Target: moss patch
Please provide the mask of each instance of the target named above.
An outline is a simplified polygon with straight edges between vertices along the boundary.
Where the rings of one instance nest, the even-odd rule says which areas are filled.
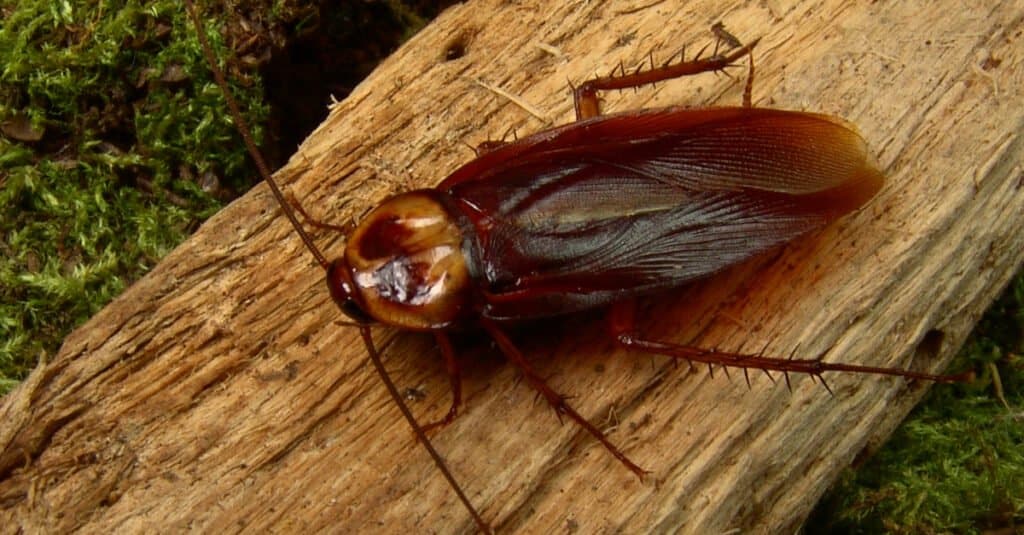
[[[68,331],[86,320],[158,261],[227,198],[250,187],[248,163],[230,123],[223,118],[223,98],[209,80],[208,70],[178,2],[28,2],[9,3],[3,9],[4,24],[0,28],[0,107],[0,204],[3,208],[0,275],[0,389],[6,390],[26,375],[39,359],[52,354]],[[257,83],[235,88],[254,124],[266,115]],[[224,42],[219,33],[212,37],[223,54]]]
[[[0,219],[0,395],[12,388],[42,359],[54,354],[63,338],[143,274],[219,208],[258,181],[211,76],[180,1],[29,1],[3,3],[0,30]],[[270,158],[278,164],[325,117],[331,94],[340,99],[385,56],[447,2],[370,2],[335,7],[294,0],[240,0],[210,5],[204,14],[216,54],[224,59],[235,94]],[[317,84],[287,84],[304,65],[315,65]],[[318,95],[295,94],[314,86]],[[324,57],[332,58],[332,69],[323,68]],[[378,36],[365,46],[366,35]]]

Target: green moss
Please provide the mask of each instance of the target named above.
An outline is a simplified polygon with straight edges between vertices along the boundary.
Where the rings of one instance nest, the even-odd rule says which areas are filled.
[[[3,212],[0,229],[0,394],[10,390],[43,358],[55,353],[62,339],[144,273],[218,209],[258,180],[227,113],[222,94],[213,83],[181,1],[5,0],[0,4],[0,124],[0,202]],[[309,60],[335,59],[331,71],[345,82],[328,79],[323,88],[343,97],[335,85],[350,87],[398,43],[425,23],[418,13],[435,14],[446,1],[342,4],[323,15],[317,4],[298,0],[237,0],[204,7],[208,33],[219,58],[233,58],[226,65],[234,92],[259,140],[269,112],[261,79],[252,71],[265,66],[265,51],[305,37],[322,56],[304,58],[280,68],[279,78],[290,79]],[[279,133],[283,122],[297,116],[316,123],[327,102],[277,91],[277,102],[301,106],[277,112],[278,139],[287,149],[268,146],[272,159],[291,150],[309,132],[289,123],[287,135]],[[368,33],[379,36],[370,53],[355,50]],[[349,48],[333,56],[321,48],[324,41]],[[308,37],[319,28],[330,40]]]
[[[0,277],[0,390],[5,391],[26,375],[39,358],[52,354],[69,330],[82,323],[153,265],[221,204],[213,194],[248,188],[253,174],[231,123],[223,118],[223,97],[209,79],[209,71],[179,2],[52,2],[40,0],[4,4],[5,22],[0,30],[0,120],[5,124],[0,143],[0,203],[3,208]],[[265,116],[258,84],[234,88],[255,125]],[[210,32],[215,44],[224,53],[219,32]],[[208,179],[206,192],[196,181],[197,175]]]

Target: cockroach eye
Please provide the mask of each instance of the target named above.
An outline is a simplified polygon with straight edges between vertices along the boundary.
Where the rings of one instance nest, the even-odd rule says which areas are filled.
[[[344,314],[354,321],[361,324],[369,324],[374,322],[373,318],[355,301],[351,284],[348,278],[348,270],[343,259],[338,259],[331,263],[327,273],[327,282],[331,296]]]
[[[362,324],[369,324],[374,322],[374,319],[364,312],[362,308],[351,299],[346,300],[339,305],[343,313],[356,322]]]

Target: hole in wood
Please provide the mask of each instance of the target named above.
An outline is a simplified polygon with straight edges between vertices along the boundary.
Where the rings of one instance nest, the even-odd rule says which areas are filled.
[[[943,331],[936,329],[929,330],[918,344],[915,350],[915,361],[923,361],[931,360],[938,356],[942,348],[945,336]]]
[[[466,53],[467,43],[464,36],[459,36],[449,41],[445,48],[443,54],[444,61],[452,61],[463,57]]]

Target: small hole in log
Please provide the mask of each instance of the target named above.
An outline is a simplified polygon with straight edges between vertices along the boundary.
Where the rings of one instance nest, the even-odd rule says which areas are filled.
[[[925,335],[915,349],[915,360],[920,361],[928,361],[933,360],[940,354],[946,334],[942,331],[937,329],[931,329]]]
[[[466,53],[467,44],[463,35],[450,40],[444,49],[443,56],[444,61],[452,61],[463,57]]]

